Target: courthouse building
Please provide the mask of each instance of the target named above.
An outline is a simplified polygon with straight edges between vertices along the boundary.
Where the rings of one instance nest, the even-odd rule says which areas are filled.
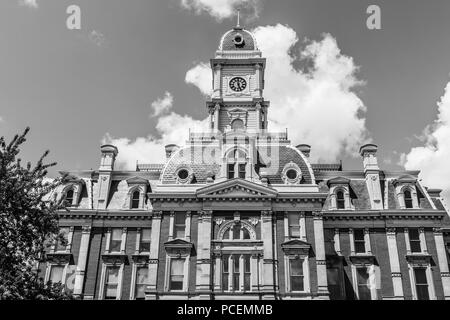
[[[315,164],[310,161],[310,144],[292,145],[286,132],[271,132],[268,123],[269,101],[264,99],[264,81],[266,61],[251,32],[237,26],[224,34],[211,64],[213,76],[213,94],[206,103],[210,128],[204,132],[191,131],[184,146],[166,145],[166,160],[159,164],[137,164],[134,171],[115,170],[115,160],[120,150],[111,145],[102,145],[98,170],[69,171],[64,184],[52,194],[53,199],[66,201],[70,211],[60,210],[60,227],[67,240],[67,246],[59,242],[51,246],[39,266],[42,277],[63,283],[69,291],[83,299],[370,299],[450,299],[449,248],[449,217],[441,201],[440,190],[428,188],[418,180],[419,171],[386,171],[379,167],[376,144],[368,144],[360,147],[361,167],[354,170],[343,170],[342,164]]]

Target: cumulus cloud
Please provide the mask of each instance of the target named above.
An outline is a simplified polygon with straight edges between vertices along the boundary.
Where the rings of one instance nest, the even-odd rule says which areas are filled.
[[[185,82],[191,84],[195,86],[206,96],[211,95],[212,89],[212,72],[209,64],[205,63],[200,63],[191,69],[186,73]]]
[[[174,112],[167,113],[172,106],[173,102],[173,96],[167,91],[163,98],[158,99],[152,103],[153,112],[157,119],[156,129],[158,135],[150,135],[146,137],[139,137],[134,140],[127,138],[115,138],[108,133],[103,137],[102,144],[113,144],[118,148],[119,152],[117,159],[117,168],[125,170],[135,170],[136,166],[136,162],[143,163],[164,163],[165,157],[165,145],[170,144],[184,145],[188,139],[189,131],[195,132],[202,131],[207,129],[207,119],[203,120],[196,120],[187,115],[181,115]]]
[[[37,0],[19,0],[19,5],[24,6],[31,8],[37,9],[38,7]]]
[[[246,14],[246,18],[253,18],[257,17],[260,10],[261,2],[260,0],[181,0],[182,7],[195,11],[198,14],[205,13],[209,14],[219,20],[232,17],[232,16],[236,15],[236,9],[245,9],[248,13]]]
[[[152,117],[159,116],[164,113],[165,113],[171,109],[173,105],[173,97],[171,93],[167,91],[166,91],[163,98],[159,98],[151,104],[151,105],[153,112]]]
[[[324,34],[320,41],[310,41],[302,48],[300,56],[296,58],[289,53],[297,45],[299,40],[295,31],[289,27],[279,24],[274,26],[265,26],[256,28],[254,32],[258,45],[267,61],[265,76],[265,98],[271,101],[269,112],[269,129],[273,131],[283,131],[288,127],[289,137],[293,143],[310,143],[313,147],[311,156],[314,161],[335,161],[342,152],[349,154],[356,155],[360,145],[369,141],[363,115],[367,108],[353,90],[363,83],[355,76],[358,69],[352,58],[341,53],[336,40],[329,34]],[[208,65],[202,62],[187,72],[186,81],[197,86],[203,94],[208,94],[211,90],[211,71]],[[301,64],[310,67],[301,69],[295,68],[293,64]]]
[[[449,164],[450,154],[450,81],[446,86],[444,94],[438,103],[438,118],[433,124],[426,127],[422,136],[424,140],[424,146],[412,148],[409,153],[402,155],[402,162],[407,170],[421,170],[420,177],[425,185],[431,188],[439,188],[443,189],[443,195],[447,205],[450,203],[450,168]]]

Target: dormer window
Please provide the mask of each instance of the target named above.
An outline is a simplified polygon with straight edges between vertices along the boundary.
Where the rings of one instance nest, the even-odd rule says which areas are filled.
[[[341,190],[339,190],[336,194],[336,205],[338,210],[341,209],[345,209],[345,201],[344,192]]]
[[[137,190],[132,193],[131,205],[131,209],[137,209],[139,208],[140,196],[140,192]]]
[[[247,161],[245,152],[237,148],[228,153],[227,160],[227,175],[228,179],[238,178],[245,179],[246,175],[246,171]]]
[[[413,207],[413,202],[411,192],[409,190],[405,190],[404,192],[404,196],[405,208],[408,209],[412,209]]]
[[[74,191],[71,187],[66,193],[65,200],[65,206],[67,207],[71,207],[73,205],[74,195]]]

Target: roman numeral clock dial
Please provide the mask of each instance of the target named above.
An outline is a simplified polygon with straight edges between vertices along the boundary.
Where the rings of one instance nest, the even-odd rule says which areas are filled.
[[[240,77],[235,77],[231,79],[229,83],[229,87],[234,91],[237,92],[241,92],[246,89],[247,84],[246,80]]]

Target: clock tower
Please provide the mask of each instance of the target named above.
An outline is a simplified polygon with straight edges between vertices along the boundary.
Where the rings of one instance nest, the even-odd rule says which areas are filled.
[[[215,54],[215,58],[211,59],[211,66],[213,74],[213,93],[211,99],[207,104],[210,116],[210,128],[216,132],[226,133],[230,131],[243,130],[248,134],[257,133],[267,128],[267,111],[269,103],[263,99],[264,75],[266,59],[262,57],[261,52],[258,48],[254,35],[242,27],[238,25],[224,34],[221,39],[219,47]]]

